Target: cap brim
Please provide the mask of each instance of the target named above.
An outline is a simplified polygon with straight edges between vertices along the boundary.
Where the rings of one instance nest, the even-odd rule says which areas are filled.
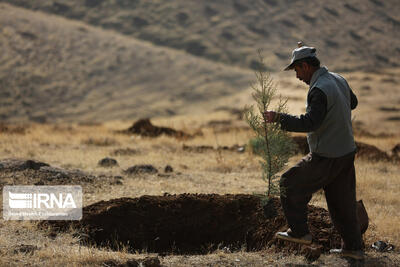
[[[294,68],[294,62],[292,63],[285,68],[284,71],[286,71],[290,70]]]

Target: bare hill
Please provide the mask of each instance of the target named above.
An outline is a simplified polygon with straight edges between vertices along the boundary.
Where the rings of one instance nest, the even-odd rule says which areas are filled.
[[[229,67],[167,48],[163,48],[116,33],[94,28],[83,23],[11,6],[7,4],[0,4],[0,77],[1,84],[0,97],[0,119],[23,120],[28,119],[40,121],[77,121],[121,119],[130,119],[140,116],[159,116],[187,112],[203,107],[204,102],[211,108],[214,99],[237,92],[247,87],[252,77],[252,73],[241,69]]]
[[[397,60],[400,56],[400,2],[396,0],[351,0],[326,1],[312,0],[307,1],[291,0],[231,0],[209,1],[187,0],[161,1],[129,0],[71,0],[67,1],[51,0],[0,0],[27,8],[60,15],[119,32],[140,39],[147,40],[155,44],[183,50],[195,55],[234,65],[253,68],[258,67],[254,51],[259,47],[267,50],[268,67],[272,70],[281,70],[286,63],[290,52],[298,40],[303,40],[307,43],[318,47],[323,62],[336,70],[373,69],[377,67],[399,66]]]

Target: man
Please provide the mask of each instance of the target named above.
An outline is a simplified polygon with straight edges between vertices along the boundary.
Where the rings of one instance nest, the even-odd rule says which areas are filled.
[[[280,183],[281,193],[281,202],[289,227],[288,231],[276,233],[277,238],[303,244],[311,244],[312,238],[307,223],[307,205],[314,193],[323,187],[331,218],[334,225],[342,237],[344,245],[342,249],[332,249],[331,252],[356,259],[363,259],[361,234],[356,214],[355,174],[354,159],[356,148],[352,131],[351,112],[358,104],[357,99],[344,78],[335,73],[329,72],[326,67],[320,67],[320,62],[316,56],[316,48],[304,46],[299,42],[299,47],[292,52],[292,59],[290,64],[285,70],[295,69],[297,78],[309,85],[306,113],[298,117],[286,114],[267,111],[264,115],[268,123],[279,122],[282,129],[293,132],[307,132],[307,140],[311,152],[297,164],[282,175]]]

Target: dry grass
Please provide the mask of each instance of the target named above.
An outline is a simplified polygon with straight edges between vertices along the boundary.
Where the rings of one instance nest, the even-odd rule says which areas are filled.
[[[111,185],[101,186],[83,196],[85,205],[99,201],[122,197],[137,197],[143,195],[161,195],[167,192],[171,194],[188,193],[248,193],[263,193],[267,185],[260,178],[261,171],[257,157],[248,152],[222,151],[212,150],[204,153],[190,152],[182,149],[183,144],[191,146],[206,145],[215,147],[246,143],[251,136],[250,131],[244,129],[241,121],[232,121],[230,130],[225,129],[221,131],[205,126],[211,120],[227,120],[232,116],[225,112],[218,112],[205,116],[182,116],[170,119],[160,118],[152,120],[155,125],[174,127],[181,130],[194,131],[202,130],[203,135],[190,140],[180,140],[163,136],[155,139],[118,134],[114,131],[128,128],[130,123],[119,121],[110,122],[102,125],[85,126],[74,124],[44,125],[34,124],[27,126],[26,134],[3,134],[0,138],[0,158],[15,157],[35,159],[66,168],[78,168],[95,175],[106,174],[123,176],[123,185]],[[35,222],[4,221],[0,219],[0,247],[1,259],[0,264],[24,265],[28,263],[32,265],[59,265],[86,266],[95,265],[100,266],[106,261],[112,259],[122,263],[131,258],[145,257],[146,253],[136,255],[127,253],[123,248],[118,252],[95,248],[80,246],[70,232],[54,239],[48,237],[46,231],[37,230]],[[370,227],[365,237],[368,244],[379,239],[400,246],[400,236],[398,232],[400,218],[398,194],[400,187],[399,177],[400,167],[391,163],[356,161],[358,199],[363,199],[371,220]],[[229,253],[218,251],[209,255],[189,256],[170,256],[162,258],[162,263],[168,266],[211,265],[222,266],[232,264],[261,266],[271,264],[299,264],[305,261],[302,257],[262,252],[252,253],[243,252]],[[109,169],[97,166],[97,162],[102,158],[111,155],[114,149],[133,148],[139,153],[126,156],[114,156],[120,166]],[[158,168],[160,175],[143,175],[131,177],[124,174],[123,170],[135,164],[151,164]],[[33,254],[14,253],[15,248],[22,243],[39,247]],[[316,263],[326,265],[346,264],[333,257],[325,255]],[[381,147],[390,147],[393,143],[400,142],[399,137],[379,138]],[[313,204],[325,206],[325,200],[321,194],[316,194],[313,199]],[[376,264],[375,259],[382,258],[368,251],[369,260]],[[174,173],[166,174],[163,170],[166,165],[172,165]],[[89,140],[113,140],[112,144],[104,145],[104,142],[85,142]],[[289,165],[294,164],[301,156],[291,158]],[[400,260],[391,254],[387,254],[392,262]]]
[[[81,0],[53,1],[0,0],[22,6],[27,10],[0,2],[0,49],[0,75],[2,90],[0,94],[0,120],[60,122],[56,124],[25,124],[0,127],[0,159],[12,157],[34,159],[67,169],[79,169],[94,175],[123,176],[122,185],[95,183],[84,194],[84,205],[111,198],[184,193],[262,193],[266,189],[257,158],[248,152],[210,150],[203,153],[184,151],[183,145],[220,147],[246,144],[251,136],[242,121],[231,119],[238,116],[228,112],[208,112],[220,108],[241,108],[252,101],[248,84],[254,78],[249,68],[255,68],[256,48],[264,48],[267,65],[278,71],[286,64],[294,44],[301,39],[318,48],[323,63],[335,70],[341,70],[358,96],[360,105],[353,113],[357,130],[372,133],[357,136],[358,140],[374,145],[387,152],[400,141],[399,109],[400,95],[396,87],[399,83],[400,68],[390,68],[399,52],[398,23],[399,4],[395,1],[372,0],[362,4],[348,3],[344,0],[328,3],[314,0],[306,4],[298,1],[288,8],[286,1],[256,1],[251,5],[245,1],[146,1],[85,1],[85,3],[103,3],[96,6],[85,6]],[[121,262],[150,255],[146,253],[130,254],[123,247],[118,251],[81,246],[71,232],[52,238],[47,230],[38,230],[35,222],[4,221],[0,218],[0,265],[21,266],[103,266],[106,260]],[[357,161],[357,197],[363,199],[372,222],[365,237],[367,245],[377,240],[386,240],[400,247],[399,219],[400,166],[391,163]],[[250,253],[242,251],[227,254],[223,250],[205,255],[190,256],[170,255],[160,259],[165,266],[255,266],[304,264],[304,257],[263,252]],[[202,131],[204,135],[188,140],[179,140],[163,136],[156,139],[150,139],[114,133],[131,125],[132,119],[144,116],[158,116],[152,120],[155,125],[170,127],[192,133]],[[296,80],[294,73],[274,73],[280,93],[289,98],[289,110],[296,115],[304,112],[307,87]],[[366,266],[400,265],[399,254],[377,254],[369,250]],[[134,164],[153,164],[159,171],[159,175],[127,176],[123,171]],[[315,264],[336,266],[348,263],[335,257],[324,255]],[[98,167],[98,161],[110,155],[118,161],[120,167],[108,168]],[[22,244],[39,247],[32,254],[15,251]],[[138,153],[113,156],[115,149],[130,149]],[[323,195],[315,194],[312,203],[325,206]],[[71,20],[27,9],[41,10],[76,19]],[[232,121],[211,127],[207,124],[211,121]],[[163,173],[166,165],[173,166],[174,173]],[[294,156],[288,165],[294,164],[301,156]],[[114,4],[123,2],[128,6],[122,7]],[[395,55],[389,58],[382,54]],[[293,18],[294,24],[286,18]]]

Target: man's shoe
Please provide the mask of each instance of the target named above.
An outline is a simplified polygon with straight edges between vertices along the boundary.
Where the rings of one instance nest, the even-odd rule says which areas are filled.
[[[307,234],[301,237],[294,237],[290,229],[289,229],[285,232],[277,232],[275,235],[275,237],[279,239],[288,241],[301,244],[306,244],[308,245],[312,243],[312,238],[311,234]]]
[[[364,258],[364,251],[360,250],[354,250],[336,249],[331,249],[330,252],[331,254],[335,254],[339,255],[343,257],[347,257],[358,260],[363,260]]]

